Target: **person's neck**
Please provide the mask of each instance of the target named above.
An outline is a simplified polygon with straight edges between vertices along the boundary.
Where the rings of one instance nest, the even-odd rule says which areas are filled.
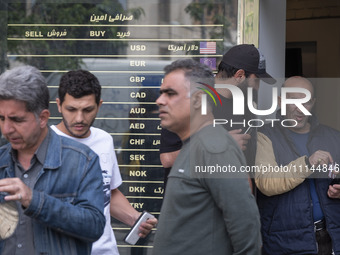
[[[230,78],[215,78],[215,84],[221,84],[232,85],[237,86],[237,84],[234,78],[232,77]],[[216,91],[221,95],[226,98],[232,98],[232,94],[230,90],[225,88],[217,88]]]
[[[202,116],[197,117],[199,118],[192,118],[191,122],[190,123],[189,129],[186,130],[180,133],[178,133],[178,135],[182,141],[184,141],[188,139],[191,136],[203,128],[209,125],[212,125],[214,117],[213,117],[212,113],[207,113],[209,114]]]
[[[288,128],[289,130],[297,134],[308,134],[310,131],[311,127],[310,123],[306,123],[306,126],[303,128],[302,129]]]
[[[47,127],[43,129],[41,134],[35,145],[27,149],[21,150],[17,150],[17,154],[18,160],[24,169],[26,170],[30,167],[31,161],[35,153],[38,149],[41,144],[47,135],[48,133],[48,127]]]
[[[54,126],[60,131],[67,135],[71,136],[68,132],[65,126],[63,121],[58,124]]]

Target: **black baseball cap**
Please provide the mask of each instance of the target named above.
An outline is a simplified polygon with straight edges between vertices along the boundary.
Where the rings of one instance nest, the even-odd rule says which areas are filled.
[[[256,47],[252,44],[241,44],[233,47],[228,50],[224,55],[222,59],[222,62],[236,68],[244,70],[254,74],[258,71],[259,59],[259,52]]]
[[[235,46],[230,49],[223,55],[222,62],[236,68],[241,69],[254,74],[268,84],[273,84],[277,81],[270,75],[266,71],[265,58],[253,44],[241,44]]]

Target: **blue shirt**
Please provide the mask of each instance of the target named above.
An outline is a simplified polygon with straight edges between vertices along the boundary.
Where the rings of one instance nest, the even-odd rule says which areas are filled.
[[[300,155],[305,155],[308,157],[310,156],[307,148],[307,144],[309,136],[309,133],[303,134],[296,133],[290,130],[289,131],[289,135],[295,146],[297,150]],[[322,220],[324,217],[323,211],[322,211],[318,195],[317,194],[315,184],[315,180],[313,179],[307,179],[309,183],[310,187],[310,192],[313,205],[313,217],[314,221]]]

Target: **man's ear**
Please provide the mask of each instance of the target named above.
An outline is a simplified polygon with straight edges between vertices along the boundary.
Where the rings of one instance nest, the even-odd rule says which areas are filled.
[[[103,102],[103,100],[101,98],[98,104],[98,110],[100,108]]]
[[[192,95],[191,100],[193,100],[193,104],[192,104],[194,108],[195,109],[200,109],[202,104],[202,96],[204,92],[202,91],[198,91]]]
[[[50,117],[50,113],[48,109],[44,109],[40,114],[39,116],[39,120],[40,126],[41,128],[45,128],[47,126],[49,117]]]
[[[313,108],[316,102],[316,98],[315,97],[311,99],[312,104],[312,108]]]
[[[97,106],[96,116],[97,115],[101,106],[103,102],[103,101],[101,98]]]
[[[240,70],[237,70],[235,74],[233,76],[237,82],[237,84],[238,84],[244,81],[245,77],[245,71],[242,69],[238,69]]]
[[[61,113],[61,102],[59,98],[56,98],[56,101],[59,113]]]

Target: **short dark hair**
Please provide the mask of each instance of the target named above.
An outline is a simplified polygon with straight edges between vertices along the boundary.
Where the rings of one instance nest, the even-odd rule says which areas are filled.
[[[97,78],[93,74],[88,71],[84,70],[76,70],[74,71],[70,71],[63,75],[61,78],[58,91],[58,96],[61,104],[63,103],[66,93],[70,95],[75,98],[81,98],[81,97],[94,94],[96,103],[98,105],[100,101],[101,95],[101,87]]]
[[[179,70],[183,70],[185,74],[185,77],[189,79],[193,78],[196,79],[200,79],[209,85],[213,87],[214,87],[215,82],[214,81],[214,76],[210,67],[192,59],[188,58],[189,59],[180,59],[173,62],[169,65],[168,65],[164,68],[165,74],[166,75],[173,71]]]
[[[186,79],[190,80],[190,85],[188,89],[189,93],[189,96],[199,90],[199,88],[204,88],[208,85],[214,88],[215,86],[215,82],[214,75],[210,67],[191,58],[185,59],[179,59],[166,66],[164,69],[165,73],[165,76],[173,71],[182,70]],[[207,101],[209,106],[213,105],[212,99],[209,96]]]

